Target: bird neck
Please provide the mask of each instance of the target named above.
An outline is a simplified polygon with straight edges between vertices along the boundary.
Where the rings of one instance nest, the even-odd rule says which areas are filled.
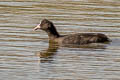
[[[54,26],[52,27],[48,30],[46,31],[48,35],[50,40],[54,40],[56,38],[60,37],[60,36],[55,27]]]

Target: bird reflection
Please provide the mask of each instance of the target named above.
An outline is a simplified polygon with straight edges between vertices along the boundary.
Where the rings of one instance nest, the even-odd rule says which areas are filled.
[[[50,62],[53,61],[53,58],[57,51],[59,46],[57,43],[53,42],[49,42],[49,46],[48,49],[40,51],[41,52],[36,52],[36,57],[37,55],[40,59],[41,64],[42,63],[46,62]]]
[[[40,59],[40,63],[45,63],[46,62],[51,63],[49,62],[53,61],[53,58],[57,51],[60,45],[57,44],[58,43],[53,42],[49,42],[49,46],[48,49],[44,50],[41,51],[36,53],[36,57],[37,55]],[[73,50],[76,49],[74,50],[79,49],[80,51],[87,50],[93,50],[91,51],[96,50],[102,50],[106,49],[106,44],[100,44],[96,43],[98,44],[94,44],[80,45],[61,45],[63,48],[65,47],[69,48]]]

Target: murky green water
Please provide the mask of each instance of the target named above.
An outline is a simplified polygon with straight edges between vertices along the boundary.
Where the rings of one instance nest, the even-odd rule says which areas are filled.
[[[71,80],[119,80],[120,78],[120,0],[0,0],[0,80]],[[54,22],[60,34],[69,34],[81,32],[96,32],[103,33],[109,36],[112,41],[110,44],[104,44],[104,46],[91,48],[87,47],[73,48],[73,46],[68,47],[54,46],[53,44],[49,44],[48,37],[45,32],[41,31],[32,31],[33,28],[38,24],[40,20],[45,18],[49,19]]]

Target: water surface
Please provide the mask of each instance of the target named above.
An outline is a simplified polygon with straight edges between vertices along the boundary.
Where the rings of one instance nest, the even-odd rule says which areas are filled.
[[[118,0],[62,0],[2,0],[0,3],[0,60],[0,79],[3,80],[67,80],[104,80],[119,80],[120,78],[120,21],[120,1]],[[49,44],[48,37],[46,33],[42,31],[34,31],[32,30],[44,17],[54,22],[60,34],[69,34],[83,32],[90,32],[103,33],[107,35],[113,41],[109,44],[100,44],[100,46],[87,47],[82,47],[78,48],[73,46],[67,47],[58,46],[51,44]]]

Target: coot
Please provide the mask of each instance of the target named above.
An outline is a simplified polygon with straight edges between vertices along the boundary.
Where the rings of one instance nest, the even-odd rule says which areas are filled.
[[[35,30],[40,29],[46,32],[47,32],[48,36],[49,36],[49,40],[55,42],[65,44],[79,44],[77,45],[92,43],[100,43],[109,42],[110,40],[107,36],[101,33],[81,33],[66,35],[60,35],[57,31],[53,23],[50,21],[46,19],[43,19],[40,24],[39,24],[33,29]]]

